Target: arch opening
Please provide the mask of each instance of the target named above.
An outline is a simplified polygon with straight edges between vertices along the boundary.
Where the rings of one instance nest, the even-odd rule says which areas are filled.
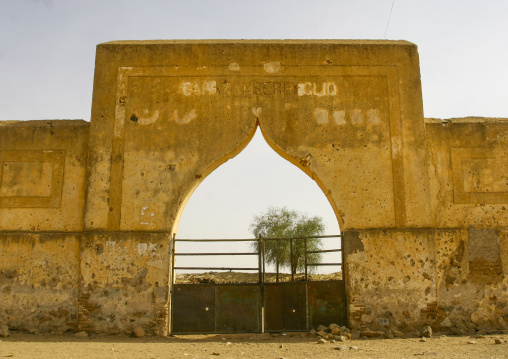
[[[207,170],[207,177],[203,176],[187,196],[180,209],[174,232],[177,238],[191,238],[195,239],[206,238],[254,238],[248,228],[254,216],[263,213],[270,207],[285,207],[308,215],[321,217],[326,227],[325,234],[340,234],[340,228],[336,207],[329,195],[323,196],[322,186],[317,177],[307,168],[301,165],[268,140],[257,122],[253,131],[237,150],[226,155]],[[338,238],[326,238],[321,240],[321,247],[328,249],[342,247]],[[242,243],[233,244],[227,243],[229,252],[252,250],[252,244]],[[198,243],[199,251],[216,252],[219,246],[217,242]],[[315,273],[336,273],[342,271],[342,266],[319,267]],[[337,253],[325,253],[320,260],[324,263],[337,262]],[[231,267],[238,267],[238,257],[220,258],[222,263]],[[178,252],[196,251],[197,247],[187,243],[179,243]],[[208,258],[200,257],[199,261],[202,265],[211,266],[216,265],[217,258]],[[241,259],[248,267],[257,266],[256,258]],[[190,267],[192,261],[188,258],[179,259],[180,263]],[[266,267],[267,272],[276,270],[273,265]],[[281,269],[281,273],[289,274],[289,268]],[[226,166],[220,166],[231,159]]]
[[[330,196],[324,196],[318,178],[309,170],[304,171],[307,176],[297,169],[302,167],[273,144],[268,142],[257,122],[254,130],[237,150],[227,154],[209,168],[185,199],[185,209],[180,207],[178,220],[182,222],[174,225],[180,229],[172,241],[170,318],[169,331],[175,334],[198,333],[280,332],[309,330],[329,321],[343,325],[347,325],[345,284],[343,272],[341,235],[330,238],[313,238],[255,239],[249,228],[254,215],[266,214],[269,206],[286,207],[312,217],[321,216],[326,226],[326,234],[341,234],[335,205],[330,212]],[[277,252],[275,257],[267,251],[269,243],[276,244]],[[225,166],[217,167],[239,154],[236,158]]]

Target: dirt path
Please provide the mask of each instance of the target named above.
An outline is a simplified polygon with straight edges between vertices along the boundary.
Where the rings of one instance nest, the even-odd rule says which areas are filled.
[[[60,336],[49,336],[14,333],[9,337],[0,339],[0,358],[28,359],[95,358],[141,359],[164,358],[269,358],[277,359],[284,358],[308,358],[445,358],[508,358],[508,335],[487,335],[483,338],[457,337],[433,337],[422,343],[419,338],[354,340],[345,342],[318,344],[314,337],[303,337],[299,334],[283,335],[275,337],[267,334],[243,335],[227,335],[160,337],[146,336],[142,338],[132,338],[120,335],[114,336],[93,335],[89,338],[78,338],[71,334]],[[495,338],[502,338],[502,344],[495,344]],[[343,350],[336,350],[343,346]]]

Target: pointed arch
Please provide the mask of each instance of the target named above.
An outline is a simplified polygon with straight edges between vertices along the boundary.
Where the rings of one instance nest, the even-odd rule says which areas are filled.
[[[180,220],[184,210],[189,200],[192,196],[194,192],[204,180],[206,178],[214,171],[220,166],[236,156],[244,150],[251,141],[254,136],[259,125],[257,120],[255,125],[251,131],[245,138],[236,148],[229,152],[225,154],[220,158],[216,161],[210,165],[202,172],[200,176],[193,184],[188,190],[183,199],[176,214],[172,229],[172,233],[177,233]]]
[[[311,179],[315,181],[327,199],[331,206],[337,219],[339,226],[340,230],[342,231],[344,227],[343,219],[340,211],[332,196],[331,192],[317,174],[310,169],[309,163],[310,159],[302,159],[298,160],[290,155],[274,142],[268,135],[264,130],[262,125],[259,124],[260,129],[263,136],[265,140],[272,149],[279,155],[283,158],[291,163],[308,175]]]
[[[307,166],[305,166],[299,161],[285,152],[269,138],[258,121],[256,121],[256,124],[252,130],[244,140],[240,144],[237,148],[225,154],[225,155],[209,166],[203,171],[200,178],[195,182],[185,195],[183,200],[179,207],[172,229],[172,233],[177,233],[181,218],[188,202],[193,195],[195,191],[207,177],[219,167],[242,152],[249,144],[252,140],[259,126],[260,131],[265,141],[272,150],[281,157],[304,172],[308,176],[316,183],[332,208],[340,230],[342,230],[343,226],[342,218],[339,214],[340,212],[334,200],[331,195],[331,193],[317,175]]]

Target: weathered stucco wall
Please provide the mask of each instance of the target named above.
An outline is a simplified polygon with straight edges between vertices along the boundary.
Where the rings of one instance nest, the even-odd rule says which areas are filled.
[[[400,230],[367,230],[345,231],[346,268],[350,321],[356,326],[382,329],[392,327],[413,330],[416,325],[428,324],[437,329],[447,329],[457,333],[477,329],[508,328],[508,249],[506,239],[508,224],[507,198],[508,188],[508,166],[506,150],[508,143],[508,120],[487,118],[442,119],[426,119],[426,142],[432,210],[432,228]]]
[[[129,332],[139,326],[152,333],[163,334],[167,332],[167,323],[169,292],[169,261],[170,255],[169,240],[165,234],[136,233],[90,234],[84,235],[80,249],[81,261],[80,265],[81,277],[79,289],[79,321],[80,329],[96,332]]]
[[[356,328],[415,330],[424,325],[457,331],[508,327],[508,155],[508,120],[482,118],[439,120],[423,118],[417,46],[407,42],[381,41],[157,41],[149,42],[115,42],[98,45],[91,122],[69,121],[0,122],[0,325],[39,331],[84,330],[103,332],[127,332],[139,326],[152,333],[167,333],[170,272],[170,239],[177,230],[180,213],[194,190],[214,169],[243,150],[259,125],[268,143],[278,153],[313,178],[330,202],[344,235],[344,255],[349,324]]]
[[[484,118],[472,118],[442,120],[436,119],[426,119],[426,128],[429,156],[429,175],[431,179],[433,218],[434,226],[439,227],[504,227],[508,227],[508,183],[507,179],[508,161],[508,154],[506,150],[508,143],[508,119]]]
[[[431,223],[427,168],[425,158],[423,113],[416,46],[407,42],[350,42],[346,41],[296,42],[257,41],[243,42],[155,42],[116,42],[99,45],[97,52],[88,170],[88,189],[85,224],[86,229],[169,231],[177,224],[178,215],[193,189],[216,167],[243,149],[259,124],[268,142],[278,152],[315,179],[329,199],[343,228],[426,227]],[[354,182],[342,174],[346,168],[354,174]]]
[[[78,293],[79,267],[79,249],[80,235],[60,233],[22,233],[0,233],[0,322],[10,328],[21,329],[33,332],[50,332],[57,333],[78,328],[78,322],[76,301]]]
[[[436,254],[440,257],[436,267],[436,281],[439,309],[436,325],[444,327],[455,326],[459,328],[508,328],[508,244],[506,238],[508,227],[508,156],[508,119],[482,118],[464,118],[444,120],[426,119],[426,127],[429,155],[429,171],[431,187],[434,227],[439,228],[457,228],[455,237],[436,237]]]
[[[0,163],[2,167],[0,187],[0,231],[79,231],[83,229],[83,212],[85,193],[85,174],[89,123],[84,121],[48,120],[46,121],[19,121],[0,122]]]
[[[48,121],[0,122],[0,323],[11,328],[23,329],[34,332],[60,332],[77,329],[78,325],[77,308],[76,304],[80,274],[80,247],[85,191],[85,170],[89,123],[82,121]]]

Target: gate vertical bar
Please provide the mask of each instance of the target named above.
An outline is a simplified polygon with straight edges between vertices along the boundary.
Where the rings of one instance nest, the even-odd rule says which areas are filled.
[[[279,259],[280,243],[279,239],[276,240],[277,246],[276,263],[276,283],[279,283]]]
[[[306,314],[305,317],[306,321],[305,322],[305,329],[309,331],[309,313],[308,292],[308,271],[307,266],[308,262],[307,253],[307,238],[305,238],[304,241],[304,249],[305,257],[304,255],[305,265],[305,310]]]
[[[258,236],[258,265],[260,293],[259,304],[259,314],[258,321],[260,330],[263,334],[264,330],[264,317],[263,313],[264,309],[264,293],[263,289],[264,273],[264,240],[262,240],[262,236]]]
[[[173,233],[173,235],[171,245],[171,283],[174,284],[175,282],[175,255],[176,237],[176,233]]]
[[[262,278],[262,283],[266,282],[265,281],[265,271],[266,253],[265,242],[266,244],[264,237],[262,240],[262,265],[263,265],[262,269],[263,273]]]
[[[294,278],[293,263],[293,238],[290,238],[290,264],[291,270],[290,268],[291,274],[291,281],[294,282]]]
[[[260,326],[259,326],[262,333],[266,332],[265,331],[265,321],[264,323],[265,311],[264,313],[265,307],[264,302],[265,290],[264,286],[265,280],[265,263],[266,259],[265,246],[265,239],[261,237],[262,239],[262,262],[263,266],[262,270],[263,272],[262,277],[262,281],[260,285],[260,301],[259,299],[260,307],[260,311],[259,309],[260,317]]]
[[[310,328],[310,321],[309,304],[309,298],[308,291],[309,293],[308,285],[308,281],[305,281],[305,301],[306,319],[306,330],[309,330]]]
[[[173,298],[175,279],[175,255],[176,237],[176,233],[173,233],[173,234],[170,247],[171,253],[171,273],[170,271],[171,279],[169,285],[170,285],[170,289],[169,287],[170,293],[169,295],[170,299],[170,308],[169,312],[171,317],[168,324],[169,326],[169,333],[173,333],[173,320],[174,316],[173,313],[174,309],[173,302],[174,304]]]
[[[308,279],[307,262],[307,238],[304,238],[304,252],[305,270],[305,281],[309,280]]]
[[[258,253],[258,271],[259,277],[258,280],[260,285],[262,282],[262,249],[261,240],[261,236],[257,238],[258,243],[258,247],[257,245]]]

